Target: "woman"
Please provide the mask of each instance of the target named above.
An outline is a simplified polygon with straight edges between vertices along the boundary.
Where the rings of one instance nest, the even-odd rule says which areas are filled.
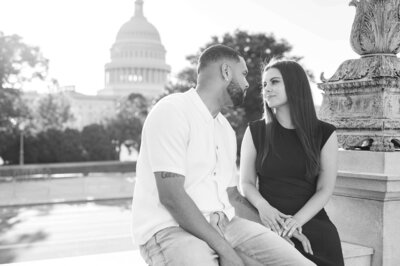
[[[242,144],[241,151],[240,183],[244,196],[257,208],[262,223],[283,237],[293,242],[298,250],[318,265],[332,265],[339,266],[344,264],[339,236],[336,229],[323,208],[328,201],[334,189],[337,171],[337,137],[334,126],[317,119],[309,83],[305,72],[299,64],[293,61],[284,60],[270,63],[264,68],[262,76],[262,93],[265,104],[265,118],[251,123],[246,130]],[[309,242],[301,239],[305,235]]]

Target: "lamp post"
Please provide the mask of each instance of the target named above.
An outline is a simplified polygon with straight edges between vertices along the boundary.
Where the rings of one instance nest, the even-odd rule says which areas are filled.
[[[19,159],[19,164],[22,165],[24,164],[24,133],[25,125],[22,121],[18,126],[18,127],[20,131],[20,142]]]

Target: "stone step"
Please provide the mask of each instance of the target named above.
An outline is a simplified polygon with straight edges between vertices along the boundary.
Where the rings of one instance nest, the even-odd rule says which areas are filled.
[[[371,266],[372,257],[373,253],[373,249],[368,247],[360,246],[362,245],[353,244],[345,242],[342,242],[342,248],[345,261],[345,266]]]

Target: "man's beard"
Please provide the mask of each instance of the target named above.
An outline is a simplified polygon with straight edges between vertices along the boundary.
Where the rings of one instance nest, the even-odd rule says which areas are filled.
[[[232,79],[230,83],[228,84],[227,89],[228,95],[229,95],[234,107],[241,105],[243,103],[244,97],[244,91],[243,91],[238,83]]]

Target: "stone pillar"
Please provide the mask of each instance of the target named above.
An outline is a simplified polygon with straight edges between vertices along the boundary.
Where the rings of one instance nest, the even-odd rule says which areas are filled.
[[[148,83],[148,69],[146,68],[144,69],[143,70],[143,81],[144,83]]]
[[[343,150],[339,152],[339,169],[336,186],[334,194],[326,208],[327,212],[338,229],[342,241],[373,248],[372,266],[395,266],[400,265],[400,248],[399,244],[400,236],[400,152],[385,152],[355,151]]]
[[[337,226],[342,240],[373,248],[374,252],[372,259],[372,266],[389,266],[400,265],[400,186],[400,61],[396,55],[400,48],[400,0],[352,0],[349,4],[356,7],[356,14],[351,33],[351,47],[362,57],[343,62],[333,76],[327,80],[321,75],[322,82],[317,86],[325,92],[319,115],[320,119],[331,123],[337,127],[339,145],[343,150],[339,152],[339,173],[334,195],[327,208],[332,219]]]
[[[155,83],[159,83],[160,77],[160,72],[157,68],[157,70],[155,70]]]

